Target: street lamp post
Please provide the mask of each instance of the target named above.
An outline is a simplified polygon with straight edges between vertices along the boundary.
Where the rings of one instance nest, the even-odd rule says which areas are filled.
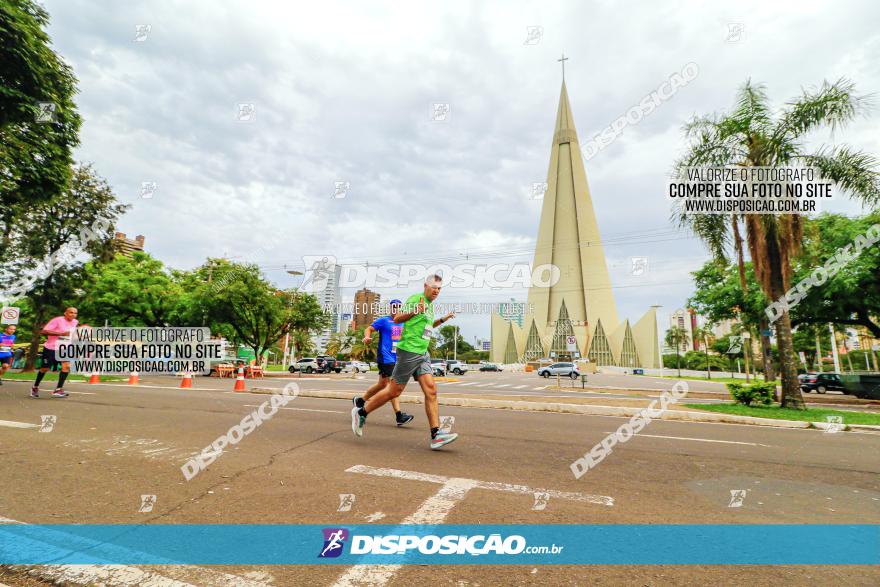
[[[290,337],[289,328],[288,331],[285,335],[283,361],[285,369],[289,367],[288,359],[294,360],[296,351],[295,347],[296,343],[294,339],[294,353],[292,359],[290,356],[290,347],[289,343]],[[287,270],[286,272],[291,275],[295,276],[299,276],[303,275],[303,272],[294,270]],[[295,302],[297,292],[295,289],[293,294]]]

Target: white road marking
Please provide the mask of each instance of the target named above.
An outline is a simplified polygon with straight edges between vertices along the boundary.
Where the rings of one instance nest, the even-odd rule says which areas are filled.
[[[511,388],[514,389],[522,389],[528,386],[526,385],[521,385]]]
[[[477,386],[478,387],[487,387],[495,385],[494,383],[485,383]]]
[[[86,392],[72,391],[67,392],[71,394],[90,395],[98,395],[94,392]]]
[[[466,383],[462,383],[459,385],[463,386],[467,386],[476,385],[477,382],[468,382]]]
[[[349,472],[442,484],[437,493],[425,500],[413,514],[404,519],[401,525],[412,525],[416,524],[431,525],[442,523],[457,503],[463,500],[469,491],[476,488],[521,493],[532,495],[537,492],[547,493],[552,497],[597,503],[609,506],[613,505],[613,498],[609,497],[531,488],[526,486],[482,481],[470,479],[442,476],[410,471],[357,465],[345,470]],[[380,586],[389,582],[402,565],[356,565],[351,567],[334,582],[333,587]]]
[[[772,445],[766,445],[766,444],[746,442],[709,439],[688,437],[683,437],[659,435],[655,435],[639,433],[634,436],[642,437],[659,438],[668,439],[683,440],[704,442],[717,443],[743,445],[769,447]],[[611,434],[611,432],[606,432],[606,434]]]
[[[499,384],[495,386],[499,388],[509,387],[512,385],[510,384]]]
[[[301,408],[289,407],[280,407],[277,409],[286,410],[292,410],[314,412],[337,413],[341,414],[350,412],[332,410],[314,409]],[[244,404],[244,407],[260,407],[257,405]]]
[[[0,426],[3,426],[13,428],[39,428],[41,425],[12,421],[0,420]]]
[[[173,579],[148,570],[126,565],[81,565],[52,565],[26,566],[33,569],[40,578],[47,579],[60,584],[102,585],[128,587],[192,587],[205,584],[234,585],[238,587],[268,587],[269,583],[249,580],[242,577],[194,565],[185,567],[188,573],[196,574],[196,582],[191,584]],[[0,524],[15,524],[28,525],[27,523],[0,516]]]

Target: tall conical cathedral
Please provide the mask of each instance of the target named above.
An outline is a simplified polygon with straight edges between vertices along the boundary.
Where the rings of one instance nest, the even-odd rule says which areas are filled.
[[[551,287],[530,287],[528,295],[528,308],[534,312],[525,314],[522,328],[497,314],[492,315],[490,360],[502,363],[522,362],[547,357],[558,359],[587,358],[596,364],[629,367],[658,368],[660,364],[656,312],[653,307],[633,326],[628,319],[619,324],[616,306],[566,87],[563,80],[559,102],[533,266],[552,264],[559,268],[560,279]]]

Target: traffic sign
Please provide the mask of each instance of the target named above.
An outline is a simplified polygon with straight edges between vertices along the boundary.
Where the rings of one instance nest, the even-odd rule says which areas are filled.
[[[0,320],[0,324],[6,324],[17,325],[19,321],[20,313],[20,307],[3,307],[2,312],[2,320]]]
[[[577,350],[577,341],[575,336],[566,336],[566,350],[571,352]]]

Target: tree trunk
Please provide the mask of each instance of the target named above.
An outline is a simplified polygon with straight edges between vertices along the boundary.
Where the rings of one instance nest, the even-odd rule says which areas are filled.
[[[41,338],[41,331],[45,323],[44,316],[44,312],[41,306],[37,306],[34,311],[34,320],[32,330],[32,335],[25,362],[22,372],[32,372],[34,371]]]
[[[806,409],[797,377],[797,368],[793,348],[790,315],[786,308],[781,318],[777,323],[777,337],[781,370],[781,407],[795,409]]]
[[[759,323],[762,354],[765,381],[771,381],[776,379],[775,367],[773,363],[772,348],[769,336],[762,335],[763,333],[771,328],[766,317],[763,317]]]
[[[711,369],[709,353],[708,348],[708,339],[706,339],[705,342],[706,363],[707,367],[707,379],[711,380]]]

